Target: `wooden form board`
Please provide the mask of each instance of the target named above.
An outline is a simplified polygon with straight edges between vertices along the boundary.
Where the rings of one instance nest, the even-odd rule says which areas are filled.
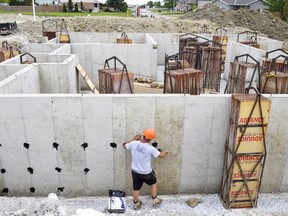
[[[265,72],[261,74],[261,91],[262,93],[279,94],[287,94],[288,92],[288,74],[280,72],[270,71],[272,72]]]
[[[122,69],[118,68],[103,68],[105,69],[100,69],[98,70],[99,78],[99,89],[100,93],[107,93],[105,94],[114,93],[125,93],[132,94],[134,91],[134,74],[133,72],[123,71]],[[128,79],[127,77],[128,74]],[[121,82],[122,79],[122,84]]]
[[[188,69],[177,70],[173,70],[164,72],[164,76],[166,76],[165,83],[164,82],[166,92],[169,93],[185,93],[193,95],[198,95],[202,93],[203,89],[203,75],[202,71],[196,69],[190,68],[186,68]],[[172,84],[172,89],[171,86],[171,82]]]
[[[261,97],[260,103],[261,101],[262,117],[260,111],[260,105],[257,101],[255,105],[256,95],[249,94],[251,95],[232,95],[232,103],[230,119],[230,124],[229,137],[228,141],[230,149],[236,154],[243,153],[262,153],[264,150],[264,137],[266,134],[268,122],[270,111],[271,102],[268,98]],[[255,106],[254,111],[253,108],[254,104]],[[263,125],[263,130],[262,127],[262,123]],[[245,129],[244,131],[245,126],[247,126]]]
[[[230,71],[228,80],[227,91],[228,94],[245,93],[245,88],[249,87],[251,79],[252,79],[251,87],[256,87],[254,88],[258,89],[259,76],[255,70],[257,70],[256,66],[258,66],[256,64],[252,63],[248,63],[241,61],[230,62]],[[253,73],[254,75],[253,79],[252,80]]]
[[[250,94],[241,94],[237,95],[232,95],[232,104],[231,108],[229,133],[225,149],[224,168],[223,172],[221,196],[223,203],[226,208],[247,208],[256,207],[258,194],[260,188],[266,153],[265,139],[270,111],[271,101],[263,96],[258,96]]]
[[[221,73],[222,55],[222,49],[219,47],[201,47],[201,70],[204,74],[203,80],[203,84],[204,88],[214,89],[219,92],[220,88]]]
[[[99,94],[99,93],[95,86],[92,82],[91,80],[80,64],[77,64],[76,67],[76,69],[81,75],[82,76],[89,87],[94,94]]]

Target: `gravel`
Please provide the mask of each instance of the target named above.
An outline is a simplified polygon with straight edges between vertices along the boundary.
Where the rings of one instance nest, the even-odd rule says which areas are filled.
[[[152,199],[148,196],[141,196],[143,204],[140,210],[133,210],[132,199],[131,195],[126,197],[126,210],[123,214],[109,213],[107,211],[109,197],[85,197],[67,198],[61,197],[57,198],[56,194],[50,194],[49,197],[0,197],[0,216],[42,216],[40,215],[50,216],[54,215],[59,216],[80,216],[119,215],[151,215],[168,216],[172,215],[203,216],[216,216],[220,215],[231,216],[259,216],[284,216],[288,215],[288,193],[260,193],[259,195],[257,208],[243,209],[225,209],[223,206],[218,194],[204,194],[159,196],[163,201],[159,207],[155,208],[152,205]],[[186,201],[193,199],[198,200],[198,204],[193,208],[188,205]]]

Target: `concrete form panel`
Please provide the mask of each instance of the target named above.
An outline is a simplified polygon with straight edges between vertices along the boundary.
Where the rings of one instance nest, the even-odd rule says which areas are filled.
[[[29,192],[29,188],[31,187],[31,180],[30,175],[27,169],[29,166],[28,151],[23,145],[27,140],[22,107],[21,99],[19,98],[0,97],[0,105],[1,109],[0,116],[0,124],[1,162],[2,168],[6,169],[4,186],[9,189],[9,195],[15,195],[13,194],[21,195]]]
[[[176,95],[171,96],[171,100],[169,100],[165,97],[161,98],[157,98],[155,106],[156,106],[155,121],[155,126],[157,134],[155,139],[158,143],[158,147],[162,149],[167,149],[169,152],[165,158],[161,159],[160,158],[156,159],[154,165],[156,174],[157,174],[159,184],[158,186],[158,190],[160,194],[175,194],[179,193],[179,188],[181,168],[181,155],[183,143],[184,125],[183,117],[185,112],[185,100],[182,98],[186,96],[179,97]]]
[[[38,194],[39,195],[48,194],[52,192],[57,194],[58,182],[58,174],[55,169],[57,166],[57,162],[56,157],[57,153],[57,149],[53,148],[54,136],[53,114],[52,111],[52,102],[50,97],[25,97],[21,99],[23,112],[23,117],[25,126],[25,130],[27,141],[30,145],[29,150],[29,166],[33,168],[33,174],[31,174],[32,183],[31,187],[35,187],[35,195]]]
[[[286,142],[284,141],[288,139],[287,131],[283,130],[286,126],[285,125],[288,121],[288,117],[287,113],[288,105],[287,103],[283,103],[283,97],[276,95],[271,97],[267,97],[272,100],[269,120],[268,121],[268,126],[266,140],[267,155],[265,164],[262,183],[261,190],[263,192],[280,191],[282,192],[287,191],[288,185],[287,177],[287,162],[288,148]]]
[[[64,187],[63,195],[68,194],[73,196],[82,195],[86,188],[86,181],[87,181],[85,173],[83,171],[85,167],[85,151],[81,146],[84,142],[83,120],[82,106],[82,102],[80,97],[70,97],[66,98],[60,97],[52,97],[53,111],[54,130],[55,136],[55,142],[59,143],[59,149],[57,157],[58,166],[62,171],[58,173],[59,177],[59,187]]]
[[[29,93],[40,93],[40,82],[39,78],[38,67],[33,67],[28,71],[23,74],[22,74],[21,78],[22,86],[22,92],[26,94]]]
[[[112,99],[105,97],[83,97],[82,101],[84,125],[83,132],[85,134],[85,138],[84,142],[88,142],[88,146],[86,152],[86,167],[91,170],[87,173],[87,194],[90,195],[100,194],[103,195],[107,195],[109,189],[113,189],[115,185],[115,155],[112,148],[110,147],[110,143],[113,142],[112,127]],[[113,150],[117,151],[118,149]]]
[[[117,147],[113,152],[115,160],[114,173],[114,174],[116,181],[114,182],[115,186],[114,188],[117,188],[125,191],[127,187],[131,186],[130,185],[126,185],[126,176],[129,176],[128,178],[130,178],[129,173],[130,175],[130,166],[127,167],[126,160],[126,151],[122,146],[123,143],[131,140],[131,137],[126,137],[126,129],[127,121],[126,119],[128,115],[129,117],[129,113],[126,113],[126,103],[127,99],[123,97],[113,97],[113,101],[112,105],[113,111],[112,117],[113,119],[113,142],[117,143]]]
[[[225,141],[226,137],[220,134],[218,134],[220,129],[227,135],[229,121],[226,116],[219,113],[223,112],[223,107],[227,108],[227,99],[219,100],[214,97],[209,97],[209,100],[206,96],[198,98],[192,97],[186,99],[185,124],[182,154],[182,162],[180,190],[181,192],[198,193],[202,193],[216,191],[220,188],[221,181]],[[211,189],[211,183],[215,182],[219,182]],[[226,110],[225,114],[229,116],[229,112]]]
[[[40,88],[41,93],[50,93],[52,92],[51,81],[50,75],[50,71],[57,71],[57,65],[53,64],[40,64],[39,67],[40,71],[39,69]]]

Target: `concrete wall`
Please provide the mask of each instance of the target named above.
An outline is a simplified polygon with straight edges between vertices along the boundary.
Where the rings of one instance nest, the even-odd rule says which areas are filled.
[[[230,62],[233,62],[236,56],[245,55],[243,54],[248,54],[251,56],[262,65],[263,61],[266,57],[267,52],[272,50],[281,49],[283,45],[283,42],[275,40],[273,40],[261,37],[259,38],[259,42],[261,49],[256,48],[233,41],[233,37],[231,37],[232,39],[228,41],[226,53],[225,65],[224,72],[224,80],[228,80],[229,73],[230,69]],[[278,56],[280,54],[284,54],[280,52],[276,52],[268,56],[271,58]],[[250,59],[249,57],[248,62],[251,62],[256,63]],[[245,58],[243,58],[243,61],[245,61]],[[263,49],[266,48],[268,49]]]
[[[14,74],[27,66],[28,65],[8,65],[2,64],[4,65],[0,65],[0,81],[1,81]]]
[[[79,62],[78,56],[74,55],[76,54],[72,54],[61,63],[45,63],[39,64],[39,70],[40,68],[39,76],[41,89],[41,93],[78,93],[79,91],[79,86],[78,81],[79,79],[78,74],[75,67]],[[53,57],[58,58],[62,56],[57,55]],[[50,58],[54,56],[49,56]]]
[[[28,44],[23,44],[23,49],[25,52],[34,53],[49,53],[54,51],[55,50],[59,49],[59,48],[64,46],[67,47],[67,44],[47,43],[40,43],[42,44],[36,43],[30,43]]]
[[[0,82],[0,94],[35,94],[40,93],[40,86],[38,69],[36,66],[30,65],[29,66],[24,68],[13,74],[4,80]]]
[[[117,38],[121,38],[121,32],[116,32],[106,33],[100,32],[102,33],[92,32],[84,32],[86,33],[80,32],[69,32],[71,44],[72,43],[100,43],[104,44],[106,43],[111,44],[116,44],[117,42]],[[144,44],[146,43],[145,38],[145,34],[147,33],[126,33],[129,39],[132,39],[132,44]]]
[[[0,174],[0,187],[9,189],[8,196],[21,195],[46,195],[52,192],[65,196],[98,195],[107,195],[109,189],[118,188],[131,194],[130,155],[121,147],[122,143],[129,140],[137,133],[141,133],[147,127],[152,127],[156,129],[158,146],[169,150],[168,156],[163,159],[155,159],[154,164],[155,170],[158,176],[159,188],[159,194],[196,193],[219,193],[223,169],[224,155],[224,147],[228,132],[231,99],[230,95],[203,95],[199,96],[181,95],[53,95],[46,95],[8,96],[0,95],[0,135],[0,168],[6,172]],[[263,192],[288,192],[288,160],[288,147],[286,143],[288,136],[286,132],[288,118],[286,110],[288,109],[288,97],[284,95],[268,95],[272,102],[267,138],[267,156],[261,190]],[[110,142],[115,142],[118,146],[115,150],[110,147]],[[143,193],[149,193],[149,189],[145,185]],[[30,144],[28,149],[24,147],[24,143]],[[27,172],[29,167],[33,169],[33,173]],[[57,148],[53,147],[53,143],[60,144]],[[88,148],[82,148],[84,143],[88,144]],[[35,188],[35,193],[30,192],[31,187]],[[89,168],[89,172],[85,173],[84,168]],[[60,167],[61,173],[54,169]],[[59,190],[63,187],[64,191]]]
[[[80,63],[91,79],[93,83],[97,86],[99,81],[98,74],[98,69],[104,69],[105,60],[111,57],[115,56],[122,61],[126,65],[128,70],[139,76],[144,76],[155,77],[157,69],[157,49],[153,49],[153,44],[109,44],[89,43],[81,44],[74,43],[72,46],[72,53],[78,54]],[[114,61],[109,61],[110,67],[113,67]],[[117,63],[117,67],[121,69],[124,67]],[[80,85],[83,86],[83,83]]]
[[[4,64],[0,66],[4,70],[1,70],[0,77],[1,89],[1,93],[9,94],[24,93],[79,93],[79,75],[76,71],[75,67],[79,62],[78,56],[74,54],[68,55],[59,55],[37,54],[32,54],[38,59],[37,62],[39,63],[27,64]],[[17,62],[21,60],[15,60]],[[32,87],[27,88],[31,85]],[[35,88],[32,86],[37,86]]]

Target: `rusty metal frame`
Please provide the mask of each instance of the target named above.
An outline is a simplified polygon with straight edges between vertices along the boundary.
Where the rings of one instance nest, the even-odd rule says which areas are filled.
[[[251,61],[254,61],[256,66],[255,66],[252,77],[251,77],[248,88],[252,88],[252,82],[254,78],[256,72],[257,72],[258,78],[258,83],[257,92],[260,92],[261,86],[261,74],[260,65],[259,61],[258,61],[249,54],[245,54],[237,56],[234,58],[234,62],[239,61],[239,57],[240,58],[246,57],[245,62],[246,63],[248,63],[248,60],[249,58],[253,60]],[[225,95],[227,93],[228,83],[229,82],[227,82],[224,92]],[[238,77],[234,77],[237,79],[238,79]],[[254,62],[249,62],[252,63]]]
[[[222,57],[222,44],[216,42],[212,40],[207,40],[209,41],[203,42],[197,45],[198,46],[197,50],[199,50],[200,56],[200,61],[201,63],[202,61],[203,54],[201,48],[204,47],[219,47],[221,50],[221,61],[219,62],[220,72],[218,74],[218,80],[216,86],[217,84],[216,91],[219,92],[220,90],[221,74]],[[206,78],[208,77],[206,75],[207,73],[205,68],[203,72],[204,74],[203,86],[206,87],[207,83],[205,82],[207,82]],[[203,63],[199,64],[201,65]]]
[[[28,55],[33,58],[35,64],[36,62],[36,57],[35,57],[29,53],[27,52],[26,52],[20,55],[20,63],[23,64],[24,62],[23,61],[23,57],[26,55]]]
[[[117,61],[123,66],[122,69],[120,84],[118,93],[120,93],[122,86],[123,79],[124,73],[126,74],[129,86],[130,92],[133,93],[132,86],[130,82],[130,81],[127,68],[125,64],[119,59],[115,56],[113,56],[105,60],[104,66],[104,70],[106,68],[110,68],[109,61],[113,60],[114,69],[116,72]],[[105,86],[107,86],[107,80],[105,77]],[[112,84],[113,85],[111,82],[111,89],[113,89],[113,88]]]
[[[261,185],[262,178],[263,174],[267,151],[266,146],[266,141],[264,127],[268,125],[263,124],[263,115],[261,103],[261,95],[256,88],[252,87],[246,88],[246,94],[248,94],[250,89],[254,90],[256,93],[256,98],[250,113],[246,124],[237,126],[240,127],[241,135],[236,148],[235,153],[229,146],[228,140],[226,141],[225,146],[224,172],[222,178],[221,192],[220,197],[223,204],[225,208],[230,208],[235,202],[238,196],[240,191],[245,187],[245,188],[248,193],[249,200],[243,200],[242,202],[250,201],[253,208],[257,207],[258,192],[254,201],[252,198],[248,185],[249,179],[259,164],[261,163],[261,167],[260,174],[257,187],[257,191],[259,192]],[[263,138],[264,152],[262,153],[245,153],[237,154],[238,149],[241,144],[242,137],[244,136],[245,132],[248,127],[261,127],[262,129]],[[239,169],[241,174],[242,180],[234,180],[237,181],[243,181],[242,185],[237,192],[236,196],[232,200],[225,203],[224,196],[224,189],[228,183],[229,174],[231,173],[232,166],[235,161]],[[241,166],[239,160],[236,160],[237,157],[242,156],[247,156],[250,155],[260,156],[260,158],[254,166],[250,172],[248,178],[245,177]],[[254,126],[248,125],[252,115],[256,107],[257,103],[259,104],[259,109],[262,122],[261,124],[253,125]],[[228,159],[227,154],[228,156],[228,151],[232,154],[232,159],[228,169]],[[226,178],[224,180],[224,173],[226,174]],[[229,188],[230,192],[231,185],[230,183]],[[258,180],[253,180],[256,181]]]
[[[266,87],[268,80],[273,77],[277,77],[276,62],[278,58],[284,58],[283,65],[283,71],[285,66],[288,68],[288,54],[287,52],[287,56],[286,56],[282,54],[277,56],[278,57],[273,58],[270,66],[268,70],[267,69],[268,75],[266,79],[262,89],[261,88],[261,93],[265,93],[264,91]],[[276,94],[278,94],[278,79],[275,79],[276,90]],[[271,71],[273,71],[276,73],[274,74],[270,74]],[[285,50],[284,52],[286,53]],[[279,72],[281,72],[280,70]]]
[[[179,52],[181,52],[184,50],[180,50],[180,42],[182,38],[191,39],[191,41],[196,42],[194,43],[198,42],[198,39],[202,39],[205,41],[203,42],[208,41],[210,40],[206,38],[195,34],[190,33],[186,33],[184,34],[179,36]],[[189,45],[188,41],[186,45]],[[197,50],[197,48],[199,47],[195,46]]]
[[[169,73],[170,77],[170,81],[171,93],[174,93],[172,81],[171,76],[171,71],[169,65],[169,60],[176,60],[177,64],[176,66],[177,68],[175,69],[178,69],[179,63],[178,65],[179,59],[181,60],[183,61],[183,67],[184,65],[184,60],[186,60],[182,57],[182,59],[181,58],[181,56],[185,55],[186,54],[196,55],[196,68],[194,69],[198,69],[198,64],[200,68],[201,66],[201,62],[199,58],[200,53],[194,52],[182,51],[184,52],[180,52],[173,55],[167,56],[169,55],[165,54],[165,62],[164,79],[164,84],[163,93],[166,93],[166,87],[167,73]],[[184,71],[184,67],[181,69]]]

